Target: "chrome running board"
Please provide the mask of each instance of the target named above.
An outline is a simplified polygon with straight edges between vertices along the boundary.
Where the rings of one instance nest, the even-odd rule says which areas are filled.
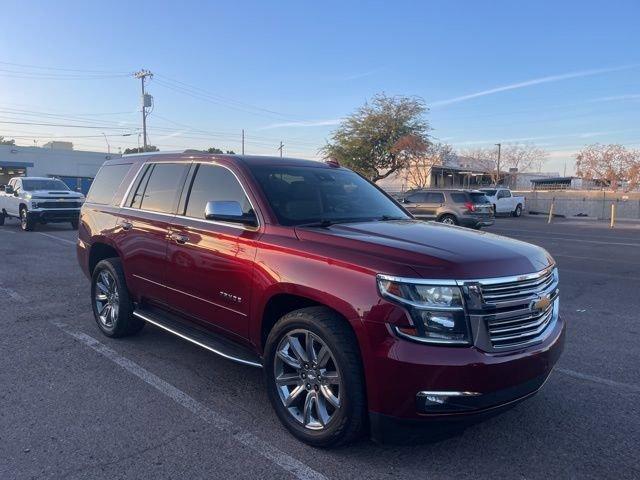
[[[159,313],[141,309],[136,309],[133,313],[133,315],[157,327],[222,357],[240,364],[261,368],[262,366],[261,360],[258,355],[233,342],[215,334],[189,325],[177,319],[172,319],[173,315]]]

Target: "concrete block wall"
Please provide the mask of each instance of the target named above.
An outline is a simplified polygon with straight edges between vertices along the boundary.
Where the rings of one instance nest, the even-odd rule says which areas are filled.
[[[585,217],[600,219],[610,219],[612,203],[616,205],[616,218],[640,220],[640,192],[624,192],[567,190],[569,191],[520,191],[515,194],[526,197],[526,211],[548,214],[552,202],[554,202],[554,213],[567,217]]]

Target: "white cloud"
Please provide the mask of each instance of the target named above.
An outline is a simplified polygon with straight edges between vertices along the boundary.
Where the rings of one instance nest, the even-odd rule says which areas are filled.
[[[443,100],[432,102],[430,106],[444,106],[469,100],[506,91],[514,90],[541,84],[549,83],[571,79],[591,76],[618,71],[636,68],[640,65],[630,65],[608,68],[587,70],[543,77],[501,86],[465,95]]]
[[[309,127],[332,126],[338,125],[343,120],[339,119],[325,119],[327,120],[303,121],[298,121],[278,123],[268,125],[258,128],[258,130],[266,130],[280,128],[290,128]]]

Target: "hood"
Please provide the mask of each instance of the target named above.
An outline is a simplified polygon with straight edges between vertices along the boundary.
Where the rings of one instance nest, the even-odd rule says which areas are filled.
[[[518,275],[540,271],[554,262],[552,258],[544,249],[525,242],[485,232],[437,223],[412,220],[403,221],[383,221],[333,225],[328,228],[296,228],[299,240],[334,244],[346,260],[369,256],[376,259],[374,265],[379,266],[382,259],[390,262],[388,269],[393,270],[392,264],[403,264],[415,271],[417,275],[426,278],[449,278],[462,279],[485,278]],[[395,274],[395,271],[377,272]]]

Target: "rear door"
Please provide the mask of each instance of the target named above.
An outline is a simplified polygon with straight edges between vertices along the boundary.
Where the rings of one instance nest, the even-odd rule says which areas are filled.
[[[127,284],[137,301],[146,301],[164,304],[167,300],[167,293],[165,284],[166,266],[166,257],[169,229],[175,216],[178,200],[182,190],[190,164],[188,163],[159,162],[144,164],[120,212],[116,227],[116,243],[123,256]]]
[[[244,216],[257,215],[238,177],[226,167],[209,163],[196,163],[185,190],[178,215],[174,220],[167,251],[168,273],[166,280],[171,307],[209,327],[220,328],[244,338],[248,338],[248,324],[254,264],[257,248],[257,239],[260,234],[259,227],[224,221],[214,221],[205,219],[205,207],[208,201],[235,201],[241,204]]]
[[[497,191],[497,198],[496,202],[497,212],[501,213],[510,212],[514,209],[511,204],[512,204],[512,200],[511,191],[504,189],[502,189]]]
[[[428,218],[427,201],[427,196],[428,196],[426,192],[415,192],[405,197],[405,206],[412,214],[418,218]]]
[[[423,209],[427,218],[433,219],[437,218],[438,213],[440,208],[444,205],[445,201],[444,193],[440,192],[428,192],[426,200]]]

